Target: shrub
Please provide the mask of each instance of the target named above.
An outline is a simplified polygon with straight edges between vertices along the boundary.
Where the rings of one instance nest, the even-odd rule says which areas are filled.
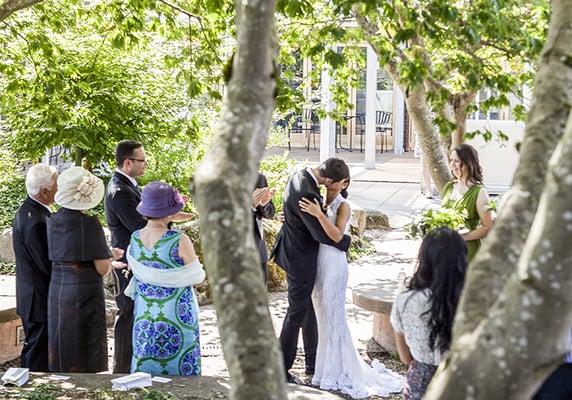
[[[415,239],[418,238],[422,238],[434,229],[445,226],[455,230],[459,230],[465,228],[465,222],[467,214],[466,210],[459,211],[455,209],[441,208],[443,209],[437,210],[431,209],[426,211],[417,219],[405,227],[409,238]]]
[[[0,145],[0,229],[11,226],[16,212],[26,196],[25,181],[25,177],[18,173],[18,164],[13,154],[4,147]]]
[[[285,188],[290,176],[294,171],[297,163],[292,159],[288,159],[288,152],[286,151],[281,155],[272,155],[267,157],[261,161],[260,168],[261,172],[266,176],[269,187],[274,189],[275,193],[273,197],[273,201],[277,212],[282,211],[283,201],[283,197]]]

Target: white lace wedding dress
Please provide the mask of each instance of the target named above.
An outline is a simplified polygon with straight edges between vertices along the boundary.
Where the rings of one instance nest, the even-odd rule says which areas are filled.
[[[318,324],[318,345],[315,370],[315,374],[312,380],[312,384],[324,390],[338,390],[354,398],[365,398],[372,395],[387,396],[392,393],[401,391],[404,380],[400,375],[388,369],[381,363],[375,360],[370,367],[360,356],[354,346],[346,319],[345,310],[345,296],[348,279],[348,270],[346,253],[327,245],[320,245],[317,266],[317,275],[312,297]],[[328,213],[328,219],[335,224],[338,207],[346,200],[339,194],[331,204]],[[344,231],[348,232],[349,221]]]

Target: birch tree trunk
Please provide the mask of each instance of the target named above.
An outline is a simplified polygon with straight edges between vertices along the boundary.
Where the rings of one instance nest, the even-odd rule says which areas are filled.
[[[529,398],[555,366],[561,362],[563,354],[568,350],[569,330],[572,325],[572,252],[569,239],[572,228],[572,118],[571,114],[572,94],[572,14],[572,2],[565,0],[553,0],[553,9],[548,41],[543,51],[535,88],[535,101],[530,111],[519,164],[509,196],[493,229],[470,267],[454,327],[453,342],[449,357],[441,364],[424,399],[520,399]],[[548,174],[547,161],[553,153]]]
[[[547,42],[542,53],[535,84],[534,99],[528,115],[524,139],[520,151],[520,159],[511,188],[504,196],[504,204],[494,225],[472,263],[467,275],[465,286],[457,314],[454,329],[454,337],[459,337],[465,333],[470,334],[485,317],[488,309],[494,302],[517,263],[532,223],[544,185],[548,161],[562,135],[572,105],[572,64],[569,60],[572,56],[572,3],[564,0],[553,0],[553,13]]]
[[[194,179],[194,194],[200,217],[200,230],[206,267],[212,281],[213,295],[224,354],[230,373],[232,399],[249,400],[286,399],[285,380],[282,357],[270,318],[265,287],[260,266],[260,260],[254,244],[250,201],[260,160],[263,153],[274,103],[273,95],[274,87],[271,42],[273,31],[274,0],[236,0],[238,18],[237,47],[227,93],[218,127],[218,132]]]

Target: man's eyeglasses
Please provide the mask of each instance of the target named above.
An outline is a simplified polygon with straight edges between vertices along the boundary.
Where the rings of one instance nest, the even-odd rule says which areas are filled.
[[[134,161],[140,162],[142,163],[146,163],[146,160],[144,159],[128,158],[129,160]]]

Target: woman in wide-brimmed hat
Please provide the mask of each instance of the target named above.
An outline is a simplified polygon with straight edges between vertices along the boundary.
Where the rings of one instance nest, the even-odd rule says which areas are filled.
[[[112,266],[112,258],[120,257],[123,252],[117,248],[110,251],[101,225],[96,217],[83,213],[98,205],[104,194],[103,182],[82,167],[70,167],[58,177],[58,190],[55,196],[55,202],[61,207],[48,221],[48,237],[49,257],[52,262],[52,271],[48,299],[48,321],[49,367],[52,372],[99,372],[108,370],[105,306],[102,277],[108,273]]]
[[[137,211],[149,220],[147,225],[142,229],[133,233],[127,253],[127,260],[134,276],[124,293],[134,299],[133,352],[131,372],[141,371],[157,375],[199,375],[201,370],[198,313],[198,303],[192,286],[203,281],[205,277],[205,272],[195,253],[192,242],[188,236],[181,232],[169,229],[167,224],[180,212],[184,204],[183,199],[173,187],[161,182],[151,182],[143,189],[140,203],[137,207]]]

